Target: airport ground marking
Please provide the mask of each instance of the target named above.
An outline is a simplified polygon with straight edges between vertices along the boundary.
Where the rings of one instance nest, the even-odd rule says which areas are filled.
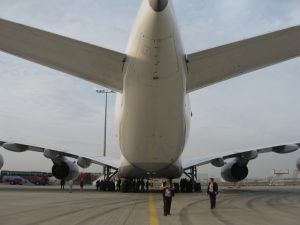
[[[149,196],[149,210],[150,216],[149,214],[150,218],[150,225],[159,225],[157,216],[157,212],[154,201],[153,193],[150,193]]]

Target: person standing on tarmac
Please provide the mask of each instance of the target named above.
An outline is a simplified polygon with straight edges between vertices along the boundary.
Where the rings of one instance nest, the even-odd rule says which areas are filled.
[[[83,192],[84,182],[82,178],[80,181],[80,191]]]
[[[174,188],[171,179],[162,183],[161,189],[162,189],[164,207],[164,216],[171,215],[170,212],[172,200],[172,198],[174,195]]]
[[[146,184],[146,190],[149,191],[149,181],[147,179],[145,186]]]
[[[215,183],[213,178],[210,178],[207,189],[207,194],[208,194],[210,199],[210,203],[211,209],[214,209],[216,206],[216,197],[218,193],[218,184],[216,182]]]
[[[61,187],[61,190],[64,190],[65,180],[63,179],[62,178],[60,183]]]
[[[98,192],[100,189],[100,180],[97,180],[96,183],[96,188]]]
[[[117,181],[117,191],[120,191],[121,189],[121,181],[120,177]]]
[[[69,182],[69,193],[73,193],[72,192],[73,188],[72,190],[73,186],[73,181],[72,178]]]

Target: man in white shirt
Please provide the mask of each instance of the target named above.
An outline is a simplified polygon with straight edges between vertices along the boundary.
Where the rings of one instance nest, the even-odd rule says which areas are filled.
[[[164,181],[162,185],[161,184],[161,189],[163,194],[164,210],[164,216],[171,215],[170,212],[171,208],[172,198],[174,195],[174,189],[173,184],[171,179]]]

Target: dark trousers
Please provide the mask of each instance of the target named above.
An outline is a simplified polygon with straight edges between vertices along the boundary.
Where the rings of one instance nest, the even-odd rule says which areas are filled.
[[[171,205],[172,199],[172,197],[165,197],[164,195],[163,199],[164,205],[164,215],[166,215],[170,214]]]
[[[216,206],[216,194],[214,193],[209,193],[210,201],[211,209],[215,208]]]

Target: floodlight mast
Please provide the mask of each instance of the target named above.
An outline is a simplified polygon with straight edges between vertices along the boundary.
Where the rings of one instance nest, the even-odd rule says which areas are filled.
[[[103,90],[96,90],[96,93],[101,94],[105,94],[105,109],[104,126],[104,134],[103,151],[103,156],[106,156],[106,139],[107,123],[107,95],[110,94],[115,93],[115,92],[111,90],[107,90],[101,89]],[[106,168],[106,166],[104,166],[103,169],[104,178],[107,179],[109,175],[110,174],[105,174]]]

